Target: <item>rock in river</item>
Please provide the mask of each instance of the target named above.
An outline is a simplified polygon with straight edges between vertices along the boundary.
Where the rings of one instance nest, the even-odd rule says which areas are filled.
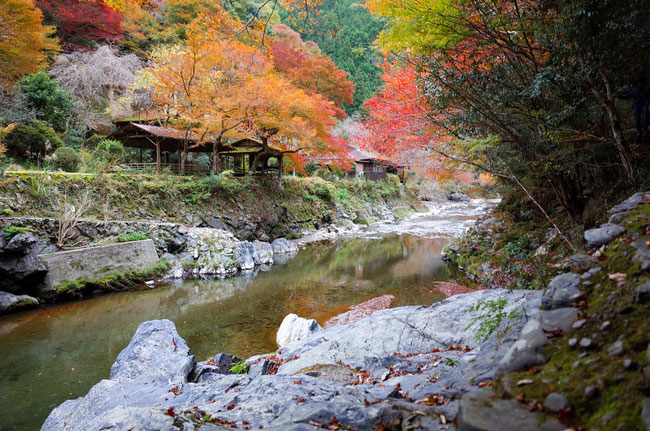
[[[283,347],[289,344],[289,343],[303,339],[314,333],[319,331],[322,329],[315,319],[304,319],[292,313],[284,317],[276,336],[276,342],[279,347]]]

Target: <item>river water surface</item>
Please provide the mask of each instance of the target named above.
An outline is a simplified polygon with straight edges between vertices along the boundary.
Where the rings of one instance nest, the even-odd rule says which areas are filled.
[[[334,242],[324,242],[307,245],[285,263],[225,280],[195,280],[173,283],[155,288],[117,293],[65,304],[51,305],[31,311],[0,317],[0,430],[30,430],[39,428],[51,410],[65,400],[82,396],[98,381],[109,376],[111,365],[143,321],[164,318],[172,320],[198,360],[204,360],[221,351],[244,357],[276,350],[275,333],[285,315],[289,313],[316,319],[322,324],[329,318],[347,310],[351,306],[380,295],[391,294],[397,298],[393,305],[429,304],[444,298],[433,286],[433,281],[447,280],[449,275],[441,258],[441,250],[452,237],[463,232],[485,208],[475,204],[445,204],[431,207],[431,211],[390,224],[374,224],[357,233],[340,238]]]

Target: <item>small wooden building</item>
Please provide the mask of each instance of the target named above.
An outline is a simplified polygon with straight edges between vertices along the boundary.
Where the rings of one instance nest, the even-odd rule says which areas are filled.
[[[181,169],[181,154],[185,142],[188,141],[188,152],[201,152],[208,153],[212,151],[211,142],[203,141],[195,132],[131,122],[119,125],[119,129],[108,138],[121,141],[125,147],[136,148],[140,149],[139,163],[129,163],[128,166],[133,169],[139,170],[155,168],[159,174],[161,169],[168,168],[175,173],[179,173]],[[188,162],[185,166],[185,173],[209,173],[210,167]],[[156,163],[143,163],[142,155],[144,150],[155,152]],[[170,163],[169,156],[174,153],[178,154],[178,163]]]
[[[357,177],[372,181],[385,180],[388,173],[397,175],[400,179],[400,181],[404,182],[406,178],[406,167],[389,161],[380,159],[360,150],[353,150],[349,155],[355,160],[356,166],[356,173]]]

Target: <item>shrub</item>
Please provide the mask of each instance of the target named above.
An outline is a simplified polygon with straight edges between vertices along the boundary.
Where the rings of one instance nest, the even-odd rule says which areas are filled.
[[[94,156],[98,159],[109,164],[117,164],[122,161],[125,151],[123,144],[121,142],[113,140],[105,139],[98,143],[94,152]]]
[[[20,123],[6,136],[5,140],[7,147],[7,152],[8,156],[21,159],[30,159],[35,160],[41,158],[50,153],[55,149],[63,145],[61,140],[54,130],[50,127],[45,122],[37,120],[29,123]]]
[[[77,170],[80,163],[81,159],[80,155],[73,149],[69,147],[59,147],[54,153],[54,157],[53,164],[57,167],[64,170],[64,171],[73,172]]]

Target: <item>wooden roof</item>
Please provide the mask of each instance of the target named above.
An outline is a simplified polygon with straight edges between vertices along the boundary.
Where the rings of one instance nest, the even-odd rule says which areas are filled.
[[[259,140],[254,139],[250,138],[243,138],[231,143],[225,145],[225,149],[219,153],[228,154],[239,154],[256,153],[262,151],[264,147],[263,143]],[[268,145],[269,149],[274,153],[281,153],[281,150],[270,145]]]
[[[183,144],[185,140],[189,140],[189,152],[212,152],[212,145],[207,141],[202,141],[197,133],[172,128],[148,125],[131,122],[120,126],[119,130],[111,134],[108,138],[119,140],[127,147],[147,149],[155,149],[155,142],[159,143],[161,151],[176,152]]]

